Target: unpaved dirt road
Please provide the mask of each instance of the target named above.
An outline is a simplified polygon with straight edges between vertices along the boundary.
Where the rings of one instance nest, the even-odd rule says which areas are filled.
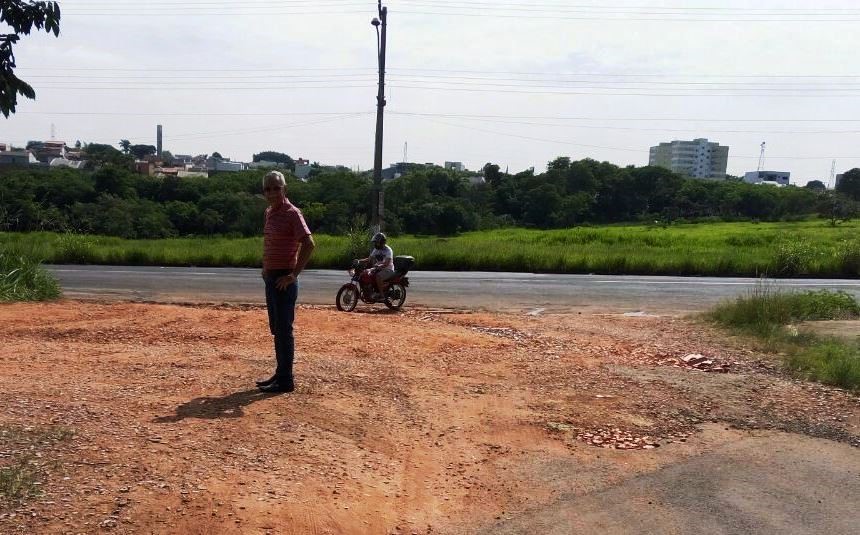
[[[369,309],[348,315],[323,307],[300,307],[297,318],[297,392],[263,396],[252,387],[254,379],[268,376],[273,364],[263,308],[81,303],[64,301],[0,306],[0,467],[26,467],[34,495],[18,503],[0,502],[0,533],[347,534],[672,533],[856,533],[860,520],[860,399],[843,391],[790,379],[781,372],[775,357],[761,355],[702,326],[675,318],[610,315],[542,315],[470,313],[412,309],[397,315]],[[710,373],[683,366],[678,359],[694,352],[713,360],[703,368],[727,367],[730,373]]]

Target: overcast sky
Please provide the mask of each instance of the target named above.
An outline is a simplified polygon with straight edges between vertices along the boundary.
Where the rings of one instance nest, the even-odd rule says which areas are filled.
[[[535,0],[390,0],[389,7],[388,76],[384,164],[402,160],[406,142],[410,162],[461,161],[474,170],[491,161],[514,172],[534,166],[539,172],[556,156],[604,160],[620,165],[647,165],[649,147],[662,141],[703,137],[730,146],[728,173],[738,175],[756,169],[761,141],[767,141],[765,169],[791,171],[793,183],[829,178],[833,158],[839,172],[860,166],[860,7],[856,0],[696,1],[627,0],[620,2]],[[235,160],[250,161],[253,152],[276,150],[318,162],[372,168],[376,84],[375,2],[355,0],[154,0],[72,0],[63,2],[60,38],[38,33],[22,39],[16,49],[19,76],[35,86],[37,101],[21,100],[18,113],[0,121],[0,141],[23,145],[27,140],[49,139],[53,123],[58,140],[117,144],[120,139],[155,145],[156,124],[164,125],[165,149],[181,154],[220,153]]]

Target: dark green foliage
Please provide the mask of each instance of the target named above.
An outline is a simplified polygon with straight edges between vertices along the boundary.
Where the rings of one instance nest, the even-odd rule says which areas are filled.
[[[581,224],[637,221],[658,222],[663,225],[689,221],[747,220],[770,221],[801,219],[816,212],[839,224],[855,215],[857,203],[842,195],[822,194],[808,188],[774,188],[733,181],[707,181],[686,179],[659,167],[625,168],[589,159],[574,162],[564,156],[549,163],[545,173],[536,175],[531,170],[514,175],[503,173],[493,164],[486,165],[487,183],[471,184],[466,173],[410,163],[404,176],[384,183],[386,229],[393,234],[452,235],[467,231],[519,226],[541,229],[568,228]],[[86,156],[98,165],[95,171],[62,170],[0,170],[0,230],[28,231],[47,230],[95,233],[130,238],[220,234],[250,236],[260,234],[266,204],[259,192],[265,170],[214,174],[208,178],[149,177],[131,172],[132,157],[108,145],[92,144],[85,146]],[[306,183],[287,175],[287,194],[291,201],[302,209],[312,231],[339,235],[349,230],[356,215],[368,217],[373,183],[369,175],[320,166]],[[803,273],[803,265],[777,263],[784,274]],[[254,156],[286,160],[286,154],[265,152]]]
[[[856,201],[860,201],[860,168],[854,168],[845,173],[836,188],[837,191]]]
[[[272,151],[264,151],[253,155],[252,160],[254,162],[258,162],[263,161],[279,163],[283,164],[288,170],[295,171],[295,161],[288,155],[280,152]]]
[[[157,147],[152,145],[140,144],[136,144],[129,147],[129,152],[138,159],[141,160],[148,156],[155,155],[157,151]]]
[[[7,34],[0,34],[0,112],[6,117],[15,112],[18,94],[34,100],[35,92],[31,86],[17,77],[14,73],[16,62],[12,46],[19,41],[21,35],[29,35],[33,29],[44,30],[57,36],[60,30],[59,25],[61,14],[58,2],[7,0],[0,0],[0,22],[4,29],[9,26],[13,33]]]
[[[84,149],[85,159],[90,163],[92,167],[99,167],[103,165],[111,165],[122,168],[130,168],[135,160],[132,157],[120,151],[110,145],[104,144],[90,143]]]

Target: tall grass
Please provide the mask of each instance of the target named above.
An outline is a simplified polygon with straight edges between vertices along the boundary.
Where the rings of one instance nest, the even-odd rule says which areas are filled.
[[[705,316],[709,319],[733,331],[754,336],[765,343],[768,349],[774,349],[785,354],[787,367],[800,375],[825,383],[852,389],[860,389],[860,344],[856,341],[847,341],[834,338],[823,338],[810,333],[785,328],[793,324],[810,321],[855,319],[860,318],[860,303],[848,293],[823,290],[798,293],[788,293],[777,291],[763,283],[748,295],[739,297],[733,301],[719,305]]]
[[[467,233],[451,238],[412,236],[390,237],[389,242],[396,253],[415,256],[417,269],[617,274],[744,276],[789,276],[860,277],[860,223],[849,223],[833,228],[820,221],[787,223],[717,223],[662,226],[633,225],[586,227],[549,231],[510,229]],[[216,237],[155,240],[124,240],[116,238],[35,233],[28,234],[0,233],[0,243],[30,242],[49,263],[69,263],[257,267],[261,264],[262,239],[258,238],[229,239]],[[345,236],[316,235],[317,247],[310,264],[311,268],[343,268],[357,251],[366,254],[365,231],[358,221]]]
[[[0,302],[25,301],[41,301],[58,298],[60,294],[60,288],[56,280],[40,266],[38,261],[22,252],[13,250],[1,250],[0,255]]]
[[[762,337],[770,336],[778,332],[786,325],[799,322],[821,320],[850,319],[860,317],[860,305],[852,295],[841,291],[836,292],[825,290],[801,292],[781,292],[762,281],[748,295],[740,296],[731,302],[720,304],[709,312],[708,317],[719,324]]]
[[[832,339],[816,340],[804,349],[790,353],[787,362],[790,368],[817,381],[849,389],[860,389],[860,346],[856,343],[850,343]]]

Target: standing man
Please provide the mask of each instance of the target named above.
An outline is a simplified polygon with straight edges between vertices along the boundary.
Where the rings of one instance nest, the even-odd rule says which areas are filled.
[[[263,179],[264,195],[269,204],[265,214],[263,264],[262,275],[264,279],[270,331],[273,336],[277,365],[275,373],[270,379],[256,383],[263,392],[291,392],[295,389],[293,374],[294,346],[293,324],[298,290],[298,277],[310,258],[315,247],[315,243],[300,211],[285,197],[285,179],[282,173],[272,170]]]

